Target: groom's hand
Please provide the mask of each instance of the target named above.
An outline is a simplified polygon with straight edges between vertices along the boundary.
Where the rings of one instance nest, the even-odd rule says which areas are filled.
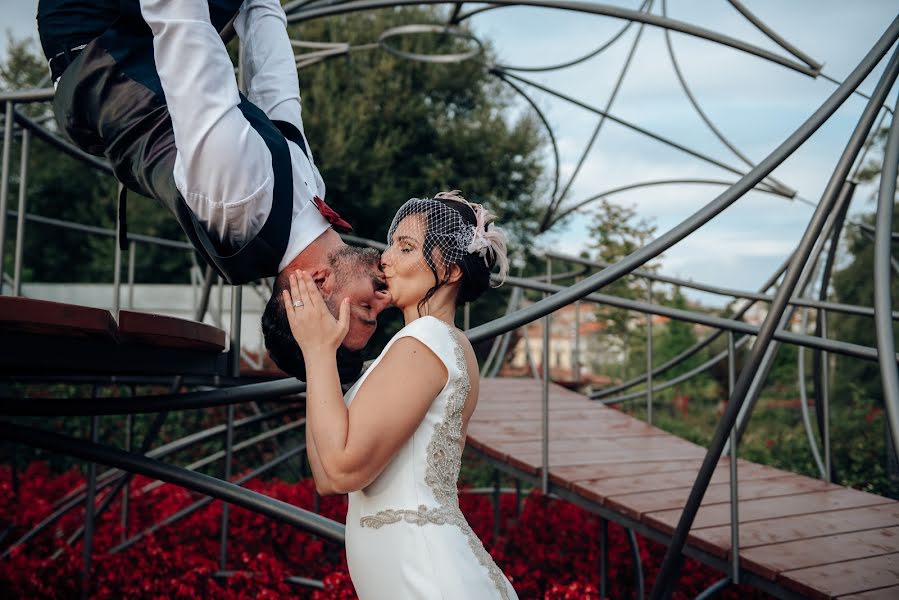
[[[303,271],[297,271],[289,275],[290,291],[284,290],[282,296],[291,330],[305,357],[334,355],[349,330],[349,319],[350,311],[349,298],[344,298],[340,304],[338,319],[332,315],[311,276]]]

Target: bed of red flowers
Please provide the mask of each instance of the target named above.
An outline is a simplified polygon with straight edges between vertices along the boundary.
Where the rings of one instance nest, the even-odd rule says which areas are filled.
[[[95,535],[90,594],[93,598],[202,598],[257,599],[291,597],[322,600],[355,598],[342,547],[237,507],[230,507],[228,556],[231,578],[217,577],[222,503],[217,501],[170,525],[164,526],[123,551],[110,552],[123,538],[120,503],[117,499],[101,518]],[[599,518],[574,505],[533,492],[525,499],[520,516],[516,516],[514,495],[503,495],[501,534],[494,540],[492,504],[486,495],[461,494],[461,506],[473,528],[523,599],[566,600],[580,599],[599,600]],[[76,598],[81,596],[82,542],[67,546],[64,540],[83,523],[84,509],[72,510],[41,535],[14,549],[0,564],[0,598]],[[37,461],[20,474],[18,490],[14,492],[9,466],[0,467],[0,546],[4,550],[54,510],[53,502],[85,481],[80,471],[74,469],[59,475],[51,474],[46,464]],[[141,491],[151,481],[137,476],[131,486],[128,532],[131,536],[198,500],[198,495],[168,484]],[[623,529],[610,523],[610,598],[632,598],[634,565]],[[314,506],[311,479],[292,484],[277,480],[252,480],[247,487],[308,510]],[[723,574],[687,559],[675,598],[693,598]],[[665,548],[641,537],[640,548],[648,591],[660,566]],[[347,506],[343,496],[321,498],[320,514],[342,522]],[[767,598],[762,593],[747,587],[729,588],[720,598]],[[325,590],[313,589],[286,581],[290,575],[323,580]]]

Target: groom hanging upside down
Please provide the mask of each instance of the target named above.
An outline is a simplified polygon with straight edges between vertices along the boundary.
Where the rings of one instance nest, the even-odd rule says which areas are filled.
[[[341,299],[351,298],[351,326],[338,357],[343,380],[354,379],[362,365],[356,351],[364,347],[376,328],[376,317],[390,302],[376,250],[346,246],[333,228],[346,229],[350,226],[322,202],[326,189],[304,136],[297,70],[287,32],[285,14],[277,0],[39,0],[37,25],[56,89],[54,112],[61,128],[81,149],[109,160],[117,177],[127,188],[161,201],[174,215],[198,253],[228,282],[235,285],[277,274],[273,294],[262,317],[264,340],[274,361],[284,370],[305,380],[303,357],[291,334],[281,297],[290,273],[300,268],[311,274],[335,316]],[[236,15],[233,26],[243,43],[242,64],[248,87],[247,98],[238,92],[233,66],[218,33]]]

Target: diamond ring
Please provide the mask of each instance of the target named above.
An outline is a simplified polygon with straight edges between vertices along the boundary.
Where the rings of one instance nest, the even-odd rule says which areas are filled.
[[[293,302],[293,307],[296,308],[301,308],[305,305],[304,304],[302,300],[297,300]]]

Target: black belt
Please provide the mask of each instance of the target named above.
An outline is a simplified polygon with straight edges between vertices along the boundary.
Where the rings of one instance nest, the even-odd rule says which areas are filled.
[[[66,50],[55,55],[49,60],[52,82],[56,82],[62,75],[65,70],[75,59],[85,46],[86,45],[81,45],[74,48]]]

